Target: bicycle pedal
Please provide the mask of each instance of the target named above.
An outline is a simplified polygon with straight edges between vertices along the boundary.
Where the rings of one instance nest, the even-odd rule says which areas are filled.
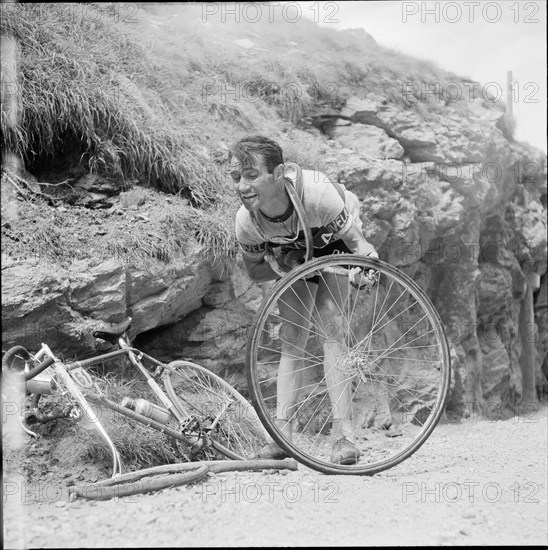
[[[184,421],[180,424],[180,428],[182,432],[193,431],[199,431],[200,429],[200,423],[198,419],[196,418],[190,418],[185,421]]]
[[[190,453],[191,457],[193,457],[197,455],[205,449],[203,448],[208,448],[209,446],[209,441],[207,437],[208,436],[202,436],[191,447],[190,449]]]

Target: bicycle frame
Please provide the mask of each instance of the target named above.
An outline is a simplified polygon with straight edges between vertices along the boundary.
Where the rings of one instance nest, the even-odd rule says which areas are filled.
[[[99,363],[119,357],[127,357],[132,365],[139,370],[156,396],[177,422],[182,432],[193,420],[193,416],[185,411],[180,403],[174,403],[164,391],[144,366],[141,360],[145,358],[157,367],[155,376],[160,375],[168,366],[139,350],[130,346],[125,334],[117,338],[120,349],[88,359],[65,363],[55,356],[47,344],[42,343],[42,347],[33,358],[38,361],[48,358],[54,361],[52,367],[57,377],[97,429],[100,435],[106,442],[113,456],[113,478],[122,474],[122,464],[120,456],[114,444],[88,401],[106,405],[111,409],[144,425],[151,427],[176,439],[182,439],[189,444],[189,439],[185,437],[179,432],[153,419],[131,410],[109,399],[103,395],[86,369]],[[224,411],[220,411],[209,428],[213,429],[218,423],[220,418]],[[95,386],[95,392],[85,390],[92,390]]]
[[[164,392],[154,378],[142,364],[141,359],[144,357],[152,363],[159,369],[166,368],[166,365],[141,351],[132,347],[128,344],[126,335],[122,335],[118,339],[119,350],[103,354],[97,357],[71,363],[67,367],[69,372],[78,369],[85,369],[107,360],[122,356],[126,356],[134,367],[138,369],[145,378],[152,390],[163,404],[177,420],[179,424],[184,424],[189,415],[184,411],[180,411],[176,406]]]

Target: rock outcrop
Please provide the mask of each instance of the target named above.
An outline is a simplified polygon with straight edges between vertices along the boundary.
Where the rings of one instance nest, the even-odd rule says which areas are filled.
[[[81,260],[73,263],[69,269],[60,267],[50,268],[36,259],[27,261],[13,261],[6,257],[2,263],[3,328],[2,339],[4,349],[19,342],[32,350],[37,348],[45,341],[56,352],[69,357],[90,353],[106,347],[92,337],[92,332],[101,326],[102,322],[117,323],[129,314],[133,319],[132,329],[134,335],[177,322],[202,305],[202,298],[210,294],[215,275],[208,266],[197,249],[185,263],[146,271],[141,271],[112,260],[100,263]]]
[[[361,200],[366,235],[384,259],[408,273],[427,291],[441,315],[450,343],[453,366],[451,404],[478,408],[486,404],[514,405],[521,397],[520,356],[524,329],[519,327],[520,312],[527,291],[527,274],[533,272],[541,275],[546,272],[546,173],[544,157],[529,146],[509,141],[496,124],[505,112],[487,102],[476,99],[467,116],[450,111],[427,124],[418,120],[415,114],[399,111],[381,100],[370,97],[362,100],[350,99],[342,113],[353,121],[351,126],[336,126],[333,140],[326,143],[323,165],[326,173],[356,193]],[[242,381],[241,369],[245,358],[243,345],[245,330],[259,302],[256,286],[248,293],[219,309],[202,308],[164,332],[147,335],[146,343],[156,354],[169,349],[168,356],[183,342],[191,353],[212,368]],[[537,360],[537,388],[547,387],[539,366],[545,361],[542,349]],[[538,308],[540,323],[546,323],[546,307]],[[536,328],[532,326],[525,329],[534,338]]]
[[[546,159],[531,147],[510,141],[497,126],[504,113],[497,107],[476,98],[465,116],[448,106],[443,114],[433,114],[427,122],[412,112],[387,103],[382,97],[350,98],[342,112],[353,124],[335,128],[333,139],[325,142],[323,171],[356,193],[361,200],[365,233],[384,259],[408,273],[426,290],[441,315],[450,343],[453,365],[451,403],[477,406],[494,402],[513,406],[521,397],[520,355],[524,333],[539,340],[535,327],[519,327],[520,313],[532,272],[546,285]],[[84,355],[105,348],[91,337],[99,320],[118,321],[129,313],[134,317],[133,331],[137,344],[164,361],[185,357],[207,366],[241,388],[246,384],[244,374],[246,334],[265,291],[249,281],[239,260],[212,269],[197,249],[181,262],[145,272],[110,261],[99,264],[85,261],[75,262],[70,269],[46,269],[35,262],[4,259],[2,269],[3,349],[19,342],[35,350],[43,340],[68,357]],[[538,302],[536,324],[546,326],[546,289],[532,289]],[[540,366],[546,363],[546,345],[538,344],[537,389],[547,385]],[[86,193],[108,195],[108,190],[89,188]]]

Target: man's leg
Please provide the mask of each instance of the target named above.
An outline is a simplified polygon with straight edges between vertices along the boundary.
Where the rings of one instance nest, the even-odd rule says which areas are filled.
[[[287,435],[291,437],[291,422],[295,420],[295,416],[298,412],[294,406],[298,403],[299,389],[301,388],[304,377],[305,362],[304,357],[310,326],[310,319],[317,288],[317,284],[298,281],[281,296],[279,303],[279,313],[283,321],[280,330],[280,336],[282,340],[282,349],[277,381],[277,419],[278,425]]]
[[[298,401],[299,392],[304,376],[303,371],[305,367],[304,353],[310,327],[310,319],[317,288],[316,284],[299,281],[286,290],[278,302],[279,314],[282,321],[279,334],[282,340],[281,355],[278,369],[277,382],[276,425],[291,441],[293,422],[298,411],[295,405]],[[282,458],[286,455],[275,442],[269,441],[259,453],[258,458]]]
[[[335,275],[325,274],[320,282],[316,299],[317,315],[322,324],[318,327],[319,332],[323,332],[324,371],[327,388],[332,408],[332,440],[335,445],[343,438],[354,444],[354,432],[351,420],[352,390],[352,378],[340,366],[340,361],[346,349],[345,335],[348,329],[346,325],[347,321],[344,313],[348,300],[348,281]],[[332,458],[334,462],[352,463],[358,460],[359,452],[345,442],[346,447],[341,450],[335,451]]]

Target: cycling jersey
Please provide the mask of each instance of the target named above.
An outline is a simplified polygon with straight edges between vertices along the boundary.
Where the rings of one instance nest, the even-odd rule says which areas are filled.
[[[327,246],[330,254],[337,250],[344,252],[350,251],[339,237],[350,229],[353,221],[362,230],[358,197],[342,185],[332,183],[327,176],[317,171],[288,171],[301,199],[311,231],[315,257],[324,255],[321,250]],[[299,227],[297,214],[291,201],[287,211],[279,218],[269,218],[259,211],[250,212],[242,204],[236,216],[236,236],[245,261],[253,264],[262,261],[268,244],[276,246],[282,245],[282,255],[290,250],[307,248],[304,233]]]

